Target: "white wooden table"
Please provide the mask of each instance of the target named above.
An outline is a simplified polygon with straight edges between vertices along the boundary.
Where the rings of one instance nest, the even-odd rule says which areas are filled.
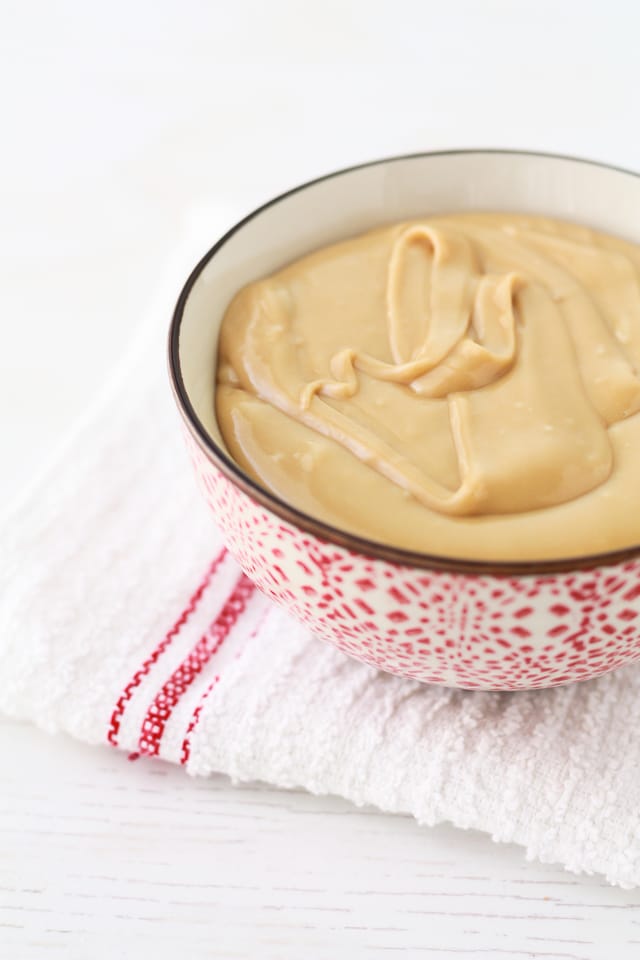
[[[597,879],[575,878],[558,868],[527,864],[519,847],[497,846],[485,835],[449,828],[423,829],[410,819],[355,809],[346,801],[260,787],[232,787],[225,778],[198,781],[159,761],[131,761],[112,749],[89,748],[62,738],[52,739],[21,725],[0,724],[0,755],[3,759],[0,839],[0,956],[13,960],[36,957],[93,958],[254,958],[278,960],[404,956],[544,958],[548,960],[623,960],[640,956],[640,891],[622,892]]]
[[[379,2],[309,5],[286,0],[219,4],[197,0],[113,0],[109,5],[33,0],[3,6],[0,51],[2,146],[0,153],[0,435],[3,447],[0,496],[5,501],[24,483],[106,376],[122,350],[188,211],[221,199],[244,212],[275,193],[329,169],[381,155],[450,146],[503,145],[584,154],[640,169],[640,140],[636,132],[640,12],[621,0],[604,4],[566,0],[561,11],[552,2]],[[180,770],[44,734],[4,720],[0,724],[0,959],[44,958],[255,958],[271,960],[405,956],[635,960],[640,954],[640,895],[525,861],[521,850],[447,827],[425,830],[408,819],[354,809],[344,801],[258,787],[232,787],[224,778],[194,782]]]

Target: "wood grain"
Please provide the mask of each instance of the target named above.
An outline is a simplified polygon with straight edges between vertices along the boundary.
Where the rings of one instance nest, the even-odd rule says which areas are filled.
[[[355,808],[345,801],[254,786],[233,787],[225,777],[199,781],[156,760],[129,761],[125,755],[107,748],[90,748],[61,737],[52,739],[24,725],[0,723],[2,774],[0,834],[0,956],[17,960],[40,957],[91,958],[260,958],[264,960],[379,957],[542,958],[549,960],[630,960],[640,955],[640,891],[624,892],[593,878],[577,878],[557,868],[527,863],[519,847],[494,845],[487,836],[446,827],[422,829],[413,820]]]

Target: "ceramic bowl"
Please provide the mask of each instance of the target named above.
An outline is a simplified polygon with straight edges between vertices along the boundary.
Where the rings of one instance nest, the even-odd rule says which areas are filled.
[[[331,174],[279,196],[238,223],[205,255],[186,282],[175,311],[170,332],[170,373],[196,476],[232,554],[257,586],[322,638],[352,656],[390,672],[426,682],[466,688],[513,690],[549,686],[593,677],[640,656],[640,547],[608,554],[540,563],[500,563],[454,560],[380,545],[325,525],[261,488],[236,465],[222,442],[214,412],[214,376],[218,331],[227,304],[241,286],[316,248],[379,225],[420,215],[469,210],[515,211],[575,220],[640,242],[640,178],[633,173],[573,158],[517,152],[480,150],[422,154],[379,161]]]

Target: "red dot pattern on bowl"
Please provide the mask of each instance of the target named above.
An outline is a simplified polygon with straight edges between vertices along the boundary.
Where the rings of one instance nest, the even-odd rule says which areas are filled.
[[[212,509],[232,555],[260,589],[323,638],[350,655],[386,671],[425,682],[472,689],[516,690],[549,686],[592,678],[640,656],[640,559],[584,571],[522,576],[479,575],[401,566],[327,543],[287,522],[254,501],[218,470],[188,435],[188,447],[201,490]]]

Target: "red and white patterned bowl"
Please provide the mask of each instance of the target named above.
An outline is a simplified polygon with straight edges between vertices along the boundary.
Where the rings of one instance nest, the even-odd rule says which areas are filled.
[[[454,560],[382,546],[332,528],[304,514],[252,482],[231,459],[221,439],[214,412],[214,377],[217,336],[224,311],[236,289],[313,249],[385,222],[407,219],[423,212],[437,213],[476,209],[527,212],[575,220],[640,241],[640,177],[630,172],[570,158],[503,151],[456,151],[395,158],[341,171],[298,188],[264,205],[228,232],[202,259],[187,281],[176,307],[170,334],[170,370],[175,396],[185,423],[190,454],[203,493],[212,508],[232,554],[256,585],[319,635],[352,656],[404,677],[456,687],[513,690],[554,685],[591,678],[640,656],[640,547],[614,553],[545,563],[491,563]],[[640,509],[640,497],[628,509]]]

